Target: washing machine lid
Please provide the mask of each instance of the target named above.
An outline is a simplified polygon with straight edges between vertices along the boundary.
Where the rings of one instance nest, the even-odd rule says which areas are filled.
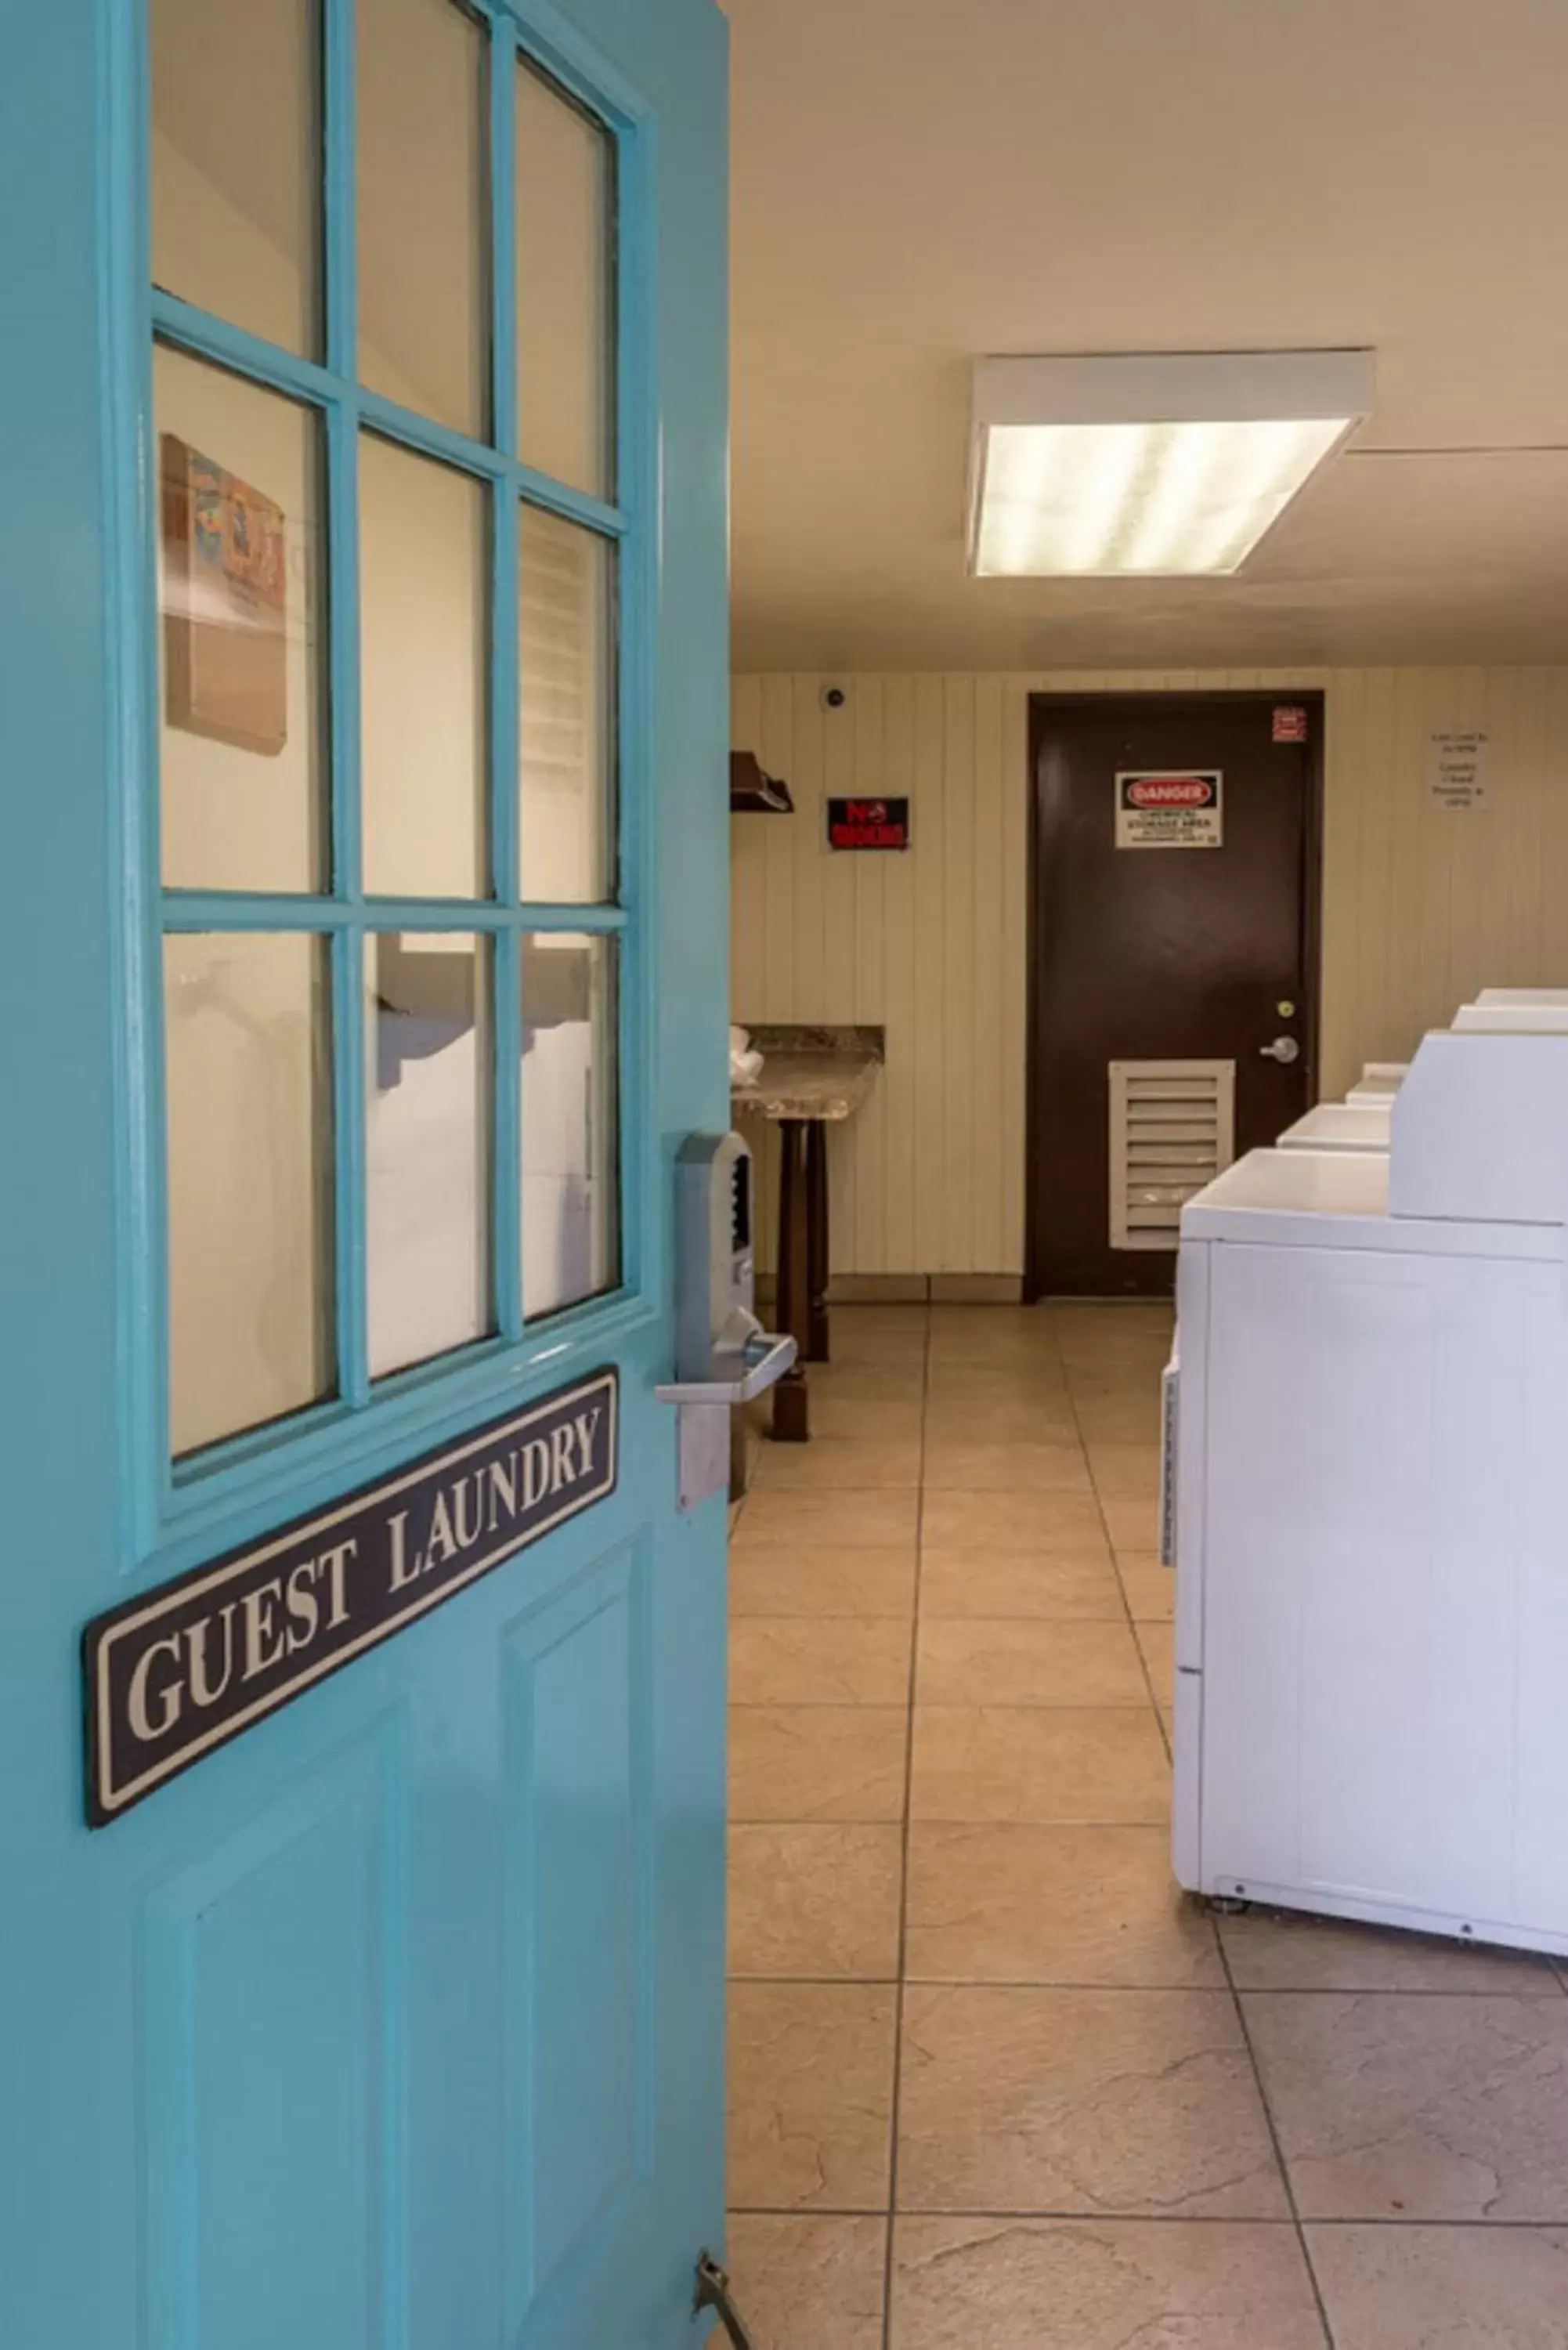
[[[1564,1243],[1563,1224],[1393,1215],[1389,1210],[1391,1158],[1378,1152],[1278,1148],[1248,1153],[1185,1205],[1180,1226],[1182,1243],[1203,1241],[1264,1245],[1370,1250],[1385,1253],[1519,1258],[1561,1262]]]
[[[1568,1033],[1568,994],[1560,999],[1549,1001],[1529,997],[1511,1002],[1489,1001],[1482,997],[1460,1006],[1451,1025],[1457,1033],[1479,1032],[1539,1034]]]
[[[1384,1152],[1389,1149],[1391,1097],[1374,1101],[1318,1104],[1278,1137],[1280,1149],[1324,1149]]]
[[[1408,1072],[1409,1063],[1369,1062],[1364,1065],[1360,1077],[1345,1097],[1348,1103],[1355,1105],[1391,1099],[1399,1090]]]

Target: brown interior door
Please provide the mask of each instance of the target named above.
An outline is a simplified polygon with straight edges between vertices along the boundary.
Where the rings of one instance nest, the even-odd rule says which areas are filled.
[[[1032,701],[1033,853],[1027,1285],[1030,1295],[1162,1294],[1173,1286],[1175,1248],[1112,1246],[1109,1066],[1116,1061],[1214,1060],[1234,1063],[1235,1153],[1272,1142],[1314,1098],[1317,791],[1323,722],[1321,695],[1238,693],[1035,698]]]

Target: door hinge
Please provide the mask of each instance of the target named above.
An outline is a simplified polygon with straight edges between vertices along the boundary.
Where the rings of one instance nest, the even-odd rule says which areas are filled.
[[[706,2249],[699,2256],[696,2266],[694,2314],[699,2314],[707,2309],[713,2312],[735,2350],[755,2350],[755,2345],[734,2303],[729,2276]]]

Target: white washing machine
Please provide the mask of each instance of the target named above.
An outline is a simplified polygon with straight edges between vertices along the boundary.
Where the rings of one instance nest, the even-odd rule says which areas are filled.
[[[1489,988],[1481,990],[1473,1000],[1477,1005],[1511,1005],[1516,1004],[1568,1005],[1568,988]]]
[[[1393,1108],[1391,1153],[1275,1150],[1250,1154],[1186,1206],[1178,1286],[1180,1346],[1169,1440],[1177,1579],[1175,1867],[1180,1882],[1198,1891],[1568,1954],[1568,1036],[1445,1032],[1427,1037]]]

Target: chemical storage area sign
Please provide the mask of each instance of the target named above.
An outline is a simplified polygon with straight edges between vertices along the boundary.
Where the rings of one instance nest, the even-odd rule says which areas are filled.
[[[1221,771],[1120,771],[1116,777],[1116,847],[1120,848],[1220,848],[1223,838],[1223,779]]]

